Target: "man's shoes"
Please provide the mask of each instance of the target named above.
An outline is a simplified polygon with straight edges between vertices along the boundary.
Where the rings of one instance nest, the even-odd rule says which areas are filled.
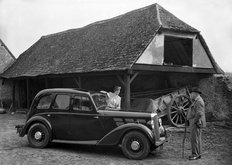
[[[201,158],[201,155],[197,156],[191,155],[193,156],[189,156],[189,160],[196,160]]]

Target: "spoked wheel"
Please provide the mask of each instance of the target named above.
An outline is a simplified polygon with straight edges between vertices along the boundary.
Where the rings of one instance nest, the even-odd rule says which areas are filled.
[[[150,143],[145,135],[140,132],[136,131],[132,131],[132,132],[127,133],[124,137],[122,141],[122,150],[125,156],[130,159],[142,159],[146,157],[150,151]]]
[[[189,97],[185,95],[179,95],[175,97],[174,97],[170,103],[168,109],[168,118],[171,124],[177,127],[183,127],[185,122],[188,110],[191,105],[191,101]]]
[[[47,146],[49,144],[50,140],[50,136],[51,136],[46,126],[40,123],[35,123],[37,124],[34,124],[29,128],[27,136],[28,140],[28,141],[30,145],[31,146],[35,148],[43,148]]]

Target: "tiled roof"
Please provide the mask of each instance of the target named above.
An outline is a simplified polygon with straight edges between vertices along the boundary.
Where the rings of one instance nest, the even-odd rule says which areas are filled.
[[[196,33],[200,32],[179,19],[159,5],[157,3],[144,8],[138,9],[111,19],[97,22],[78,29],[74,29],[41,37],[38,41],[18,57],[17,61],[1,76],[8,78],[27,76],[35,76],[51,74],[78,73],[83,72],[103,71],[120,70],[129,69],[143,52],[160,28],[173,30],[183,32]]]

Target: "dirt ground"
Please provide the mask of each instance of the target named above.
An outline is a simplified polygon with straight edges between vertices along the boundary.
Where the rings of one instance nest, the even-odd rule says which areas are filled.
[[[28,146],[27,137],[19,138],[14,128],[16,124],[23,124],[25,120],[25,114],[16,114],[12,115],[8,114],[0,114],[0,165],[33,165],[37,164],[50,165],[64,165],[62,164],[73,165],[90,165],[94,164],[105,165],[139,165],[143,164],[150,165],[148,164],[177,165],[185,164],[204,165],[221,165],[223,164],[232,165],[232,125],[224,122],[211,122],[206,124],[208,124],[207,128],[203,130],[203,154],[201,159],[194,161],[188,161],[187,157],[191,154],[189,141],[188,137],[185,144],[185,156],[183,160],[182,156],[182,141],[184,133],[183,129],[165,126],[168,130],[169,138],[169,142],[167,142],[162,150],[158,149],[150,154],[146,159],[138,161],[130,160],[124,157],[120,149],[116,147],[100,147],[76,145],[58,144],[52,144],[49,148],[43,149],[35,149]]]

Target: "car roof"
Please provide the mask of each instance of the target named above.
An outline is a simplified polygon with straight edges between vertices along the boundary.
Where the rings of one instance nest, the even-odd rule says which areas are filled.
[[[90,92],[89,91],[81,89],[69,88],[51,88],[49,89],[45,89],[40,91],[36,96],[43,94],[50,93],[77,93],[88,94],[89,96]]]

